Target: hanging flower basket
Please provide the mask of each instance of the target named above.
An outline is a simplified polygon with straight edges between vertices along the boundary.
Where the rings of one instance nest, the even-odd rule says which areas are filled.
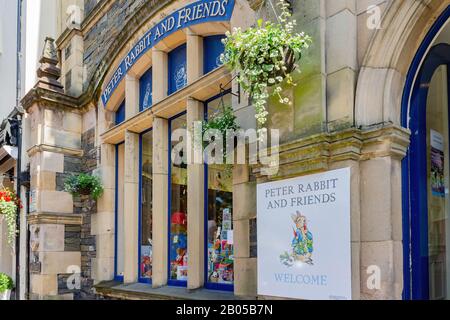
[[[13,247],[17,233],[16,221],[18,208],[23,208],[20,200],[14,192],[5,188],[0,191],[0,213],[5,219],[7,224],[8,234],[8,243]]]
[[[3,273],[0,273],[0,301],[9,300],[10,300],[11,291],[14,287],[12,278],[7,275]]]
[[[291,14],[289,10],[289,5],[284,0],[280,0],[278,6],[281,12],[277,19],[277,23],[262,20],[258,20],[257,26],[249,28],[243,31],[239,28],[235,28],[232,33],[227,32],[226,37],[223,41],[225,46],[225,51],[221,58],[223,63],[240,76],[236,79],[253,100],[257,119],[259,124],[264,125],[267,119],[266,103],[271,94],[277,96],[282,104],[291,104],[289,98],[282,96],[282,84],[295,85],[291,74],[296,70],[303,51],[308,48],[311,42],[311,38],[303,33],[295,33],[296,20],[289,21]],[[272,86],[276,88],[269,91]]]
[[[65,182],[65,191],[70,193],[74,196],[91,196],[93,200],[98,200],[102,195],[104,191],[100,178],[96,176],[82,173],[78,175],[73,175],[67,178]]]

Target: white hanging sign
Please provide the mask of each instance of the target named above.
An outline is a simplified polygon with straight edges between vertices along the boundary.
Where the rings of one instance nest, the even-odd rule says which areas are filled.
[[[257,192],[257,205],[258,217],[257,221],[258,251],[258,295],[313,300],[351,299],[351,245],[350,222],[350,169],[347,168],[324,173],[258,185]]]

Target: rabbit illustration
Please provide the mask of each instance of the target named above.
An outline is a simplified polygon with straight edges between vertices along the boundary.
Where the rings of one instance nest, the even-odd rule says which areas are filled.
[[[296,260],[308,264],[312,265],[313,263],[312,257],[313,249],[313,238],[312,233],[308,230],[307,223],[307,218],[297,211],[297,213],[292,215],[291,217],[295,225],[294,233],[294,237],[291,244],[293,251],[293,255]]]

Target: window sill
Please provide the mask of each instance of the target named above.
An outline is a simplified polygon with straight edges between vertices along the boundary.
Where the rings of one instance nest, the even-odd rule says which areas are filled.
[[[103,282],[95,286],[97,294],[107,297],[124,300],[231,300],[254,299],[256,297],[240,297],[236,296],[231,292],[224,292],[205,289],[191,290],[184,288],[167,286],[159,288],[153,288],[148,284],[139,283],[129,284],[124,284],[114,281],[109,282]]]

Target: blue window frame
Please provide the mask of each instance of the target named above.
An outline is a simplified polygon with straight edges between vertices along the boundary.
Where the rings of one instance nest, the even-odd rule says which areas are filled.
[[[220,60],[220,56],[224,51],[224,45],[221,40],[226,37],[223,35],[216,35],[214,36],[205,37],[203,41],[204,51],[204,74],[206,74],[221,66],[222,64]]]
[[[140,170],[139,177],[139,205],[139,226],[138,261],[138,268],[139,282],[152,284],[152,268],[153,250],[152,221],[153,217],[152,212],[152,179],[153,181],[152,172],[153,172],[152,167],[153,144],[152,129],[143,132],[140,136],[140,148],[139,152],[140,156],[139,166]]]
[[[140,89],[140,97],[139,110],[142,111],[151,107],[152,105],[152,72],[152,68],[151,68],[145,72],[140,79],[139,83]]]
[[[168,69],[169,73],[168,82],[168,96],[183,88],[187,85],[187,63],[186,65],[187,57],[187,48],[185,43],[170,52],[168,55]]]
[[[426,103],[429,84],[436,68],[443,64],[450,66],[450,52],[447,46],[435,46],[428,51],[435,37],[450,17],[450,5],[437,20],[426,36],[419,49],[408,72],[402,102],[402,126],[407,127],[414,133],[411,137],[411,145],[402,164],[403,243],[404,273],[404,283],[403,300],[429,300],[429,272],[428,239],[427,168],[427,162]],[[423,254],[425,248],[426,254]]]
[[[125,99],[121,104],[117,110],[115,114],[115,124],[118,125],[125,121],[125,104],[126,106]]]
[[[186,111],[168,120],[169,122],[169,133],[168,160],[169,164],[168,179],[168,239],[169,243],[168,248],[168,285],[182,287],[187,287],[187,193],[187,164],[175,165],[172,164],[172,152],[173,148],[178,142],[172,143],[172,129],[186,127]]]
[[[119,194],[123,195],[123,181],[124,159],[120,155],[120,153],[123,153],[124,144],[123,142],[116,145],[115,149],[115,195],[115,235],[114,239],[115,243],[114,250],[115,251],[114,258],[114,280],[118,281],[123,282],[123,231],[121,235],[119,230],[122,230],[123,224],[123,209],[119,211],[119,205],[123,206],[123,197],[120,201]],[[119,188],[122,183],[122,190]]]
[[[233,232],[232,209],[233,209],[232,200],[233,196],[232,191],[232,176],[228,170],[224,170],[222,166],[211,166],[211,168],[205,163],[204,185],[205,221],[205,246],[204,250],[205,258],[205,288],[213,290],[228,291],[234,292],[234,246],[227,243],[228,239],[228,232]],[[226,104],[231,102],[231,90],[228,90],[206,101],[204,105],[204,115],[206,120],[220,110],[222,101]]]

